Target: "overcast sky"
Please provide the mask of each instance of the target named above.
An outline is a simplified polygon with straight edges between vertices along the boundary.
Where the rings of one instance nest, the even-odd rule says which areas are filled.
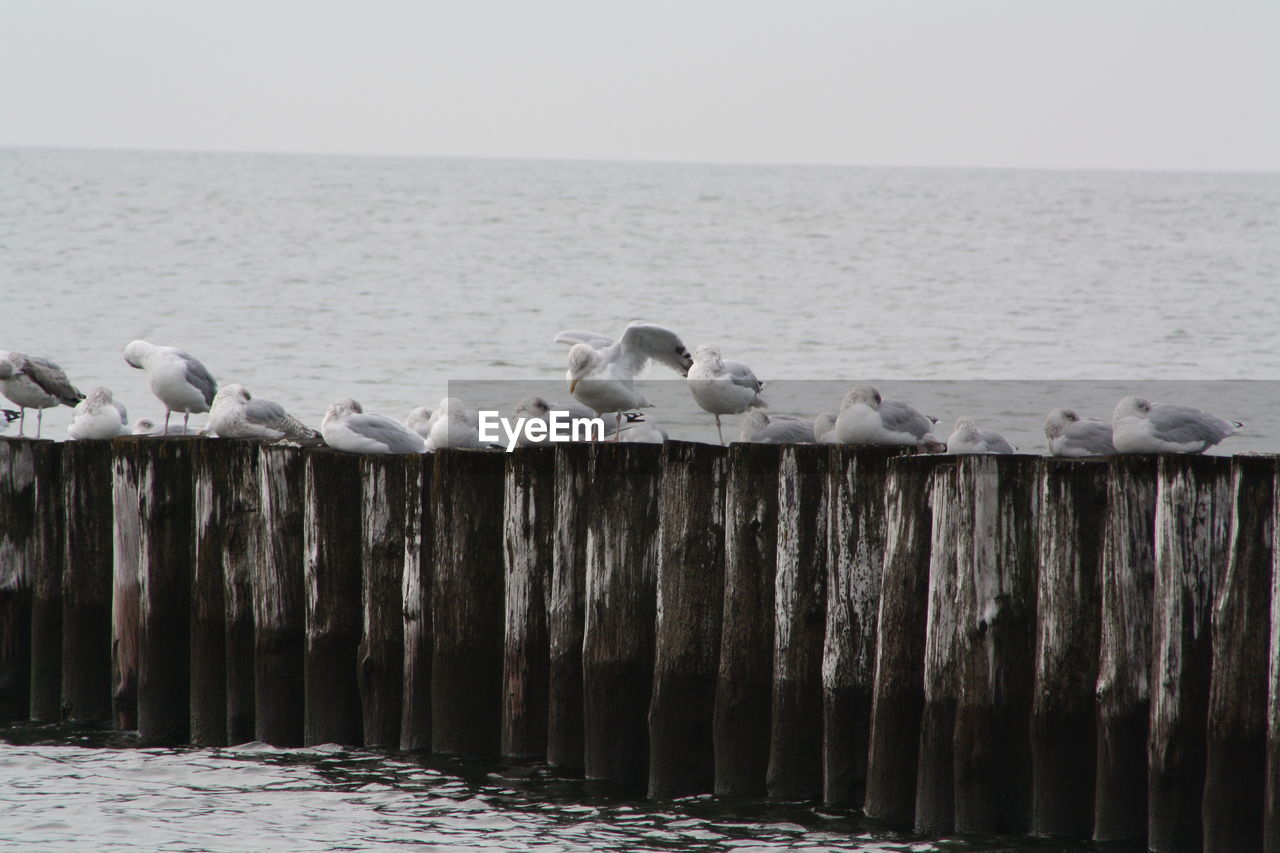
[[[1280,0],[945,0],[934,2],[843,0],[647,0],[624,3],[601,0],[204,0],[3,0],[0,4],[0,145],[478,156],[1010,167],[1280,170]]]

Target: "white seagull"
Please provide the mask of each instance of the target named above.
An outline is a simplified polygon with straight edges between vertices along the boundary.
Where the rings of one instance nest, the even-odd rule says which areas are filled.
[[[173,347],[159,346],[140,340],[134,340],[124,348],[124,358],[130,366],[147,371],[151,390],[166,407],[164,434],[168,434],[170,414],[177,411],[184,412],[184,433],[191,413],[208,412],[217,390],[217,383],[207,369],[195,358],[182,350]]]
[[[955,455],[972,454],[1013,454],[1017,448],[995,431],[979,429],[972,419],[961,416],[957,421],[953,432],[947,440],[947,453]]]
[[[100,440],[131,434],[126,407],[121,403],[114,400],[112,392],[107,388],[99,386],[92,389],[86,397],[74,409],[71,422],[67,430],[70,437],[76,440]]]
[[[404,425],[420,435],[424,440],[429,437],[431,427],[434,423],[434,418],[432,410],[424,406],[413,408],[404,421]]]
[[[424,441],[419,434],[390,418],[377,414],[365,414],[358,402],[350,398],[342,398],[330,404],[322,421],[321,433],[326,444],[334,449],[352,453],[369,454],[397,454],[420,453],[425,449]]]
[[[863,385],[854,387],[844,396],[835,429],[836,439],[838,443],[864,445],[896,445],[919,446],[931,451],[942,452],[946,446],[932,434],[931,430],[936,420],[921,413],[905,403],[883,399],[875,388]]]
[[[814,424],[810,421],[793,418],[771,418],[763,412],[757,409],[747,413],[742,426],[739,441],[751,443],[812,443],[816,440]]]
[[[739,414],[751,409],[767,406],[760,395],[764,386],[747,366],[739,361],[723,361],[719,347],[704,344],[697,347],[693,354],[693,365],[688,369],[687,379],[691,393],[700,407],[714,415],[718,433],[722,446],[724,441],[720,417],[726,414]]]
[[[565,402],[550,402],[539,396],[530,396],[519,401],[513,409],[513,415],[526,418],[526,422],[538,421],[550,424],[550,412],[565,412],[571,422],[585,419],[589,420],[597,417],[596,412],[576,400]],[[614,434],[617,428],[615,423],[606,419],[603,425],[603,435],[606,437]],[[623,414],[626,421],[630,423],[642,421],[643,417],[640,413],[628,412]],[[534,444],[523,430],[518,441],[520,446]]]
[[[248,438],[273,440],[282,438],[303,439],[320,438],[320,433],[310,428],[288,413],[278,403],[254,397],[241,384],[233,383],[221,387],[215,395],[210,410],[208,427],[216,436],[224,438]]]
[[[813,421],[813,430],[816,443],[839,443],[836,434],[837,415],[829,412],[824,412],[815,417]]]
[[[461,400],[452,397],[443,399],[431,416],[425,445],[427,452],[449,447],[466,448],[479,448],[484,446],[479,437],[479,421],[477,412],[467,410]]]
[[[569,352],[567,377],[571,395],[598,414],[615,413],[615,441],[619,440],[617,430],[621,429],[622,413],[627,410],[647,407],[652,404],[635,388],[635,378],[650,361],[657,361],[686,376],[693,361],[677,334],[666,328],[651,324],[632,322],[617,341],[596,333],[581,331],[562,331],[555,338],[555,342],[573,344]]]
[[[1094,418],[1081,419],[1075,411],[1059,407],[1047,415],[1044,430],[1052,456],[1076,458],[1116,454],[1116,448],[1112,440],[1112,424],[1105,420]]]
[[[37,440],[41,434],[43,409],[61,405],[76,406],[85,396],[70,382],[66,374],[56,363],[44,358],[11,351],[0,350],[0,389],[7,398],[19,406],[19,437],[24,436],[26,408],[37,408]]]
[[[1127,396],[1118,403],[1113,413],[1112,440],[1118,453],[1201,453],[1237,432],[1243,425],[1188,406],[1152,403],[1135,396]]]

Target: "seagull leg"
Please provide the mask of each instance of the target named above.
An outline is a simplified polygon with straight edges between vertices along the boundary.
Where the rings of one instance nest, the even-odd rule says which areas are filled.
[[[41,437],[43,408],[39,408],[37,411],[37,433],[36,438],[37,440]]]
[[[169,418],[170,420],[171,411],[166,408],[166,417],[164,427],[162,435],[168,436]]]
[[[721,426],[720,415],[716,413],[715,418],[716,424],[719,437],[720,443],[723,447],[725,444]]]
[[[618,412],[616,415],[615,435],[614,442],[620,442],[622,416],[622,412]]]
[[[184,412],[183,433],[184,437],[187,433],[188,425],[190,413],[191,412]]]
[[[19,438],[24,437],[25,421],[25,407],[20,407],[20,425]]]

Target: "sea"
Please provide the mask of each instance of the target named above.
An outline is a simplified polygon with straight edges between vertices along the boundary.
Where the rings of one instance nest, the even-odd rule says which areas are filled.
[[[81,389],[108,386],[134,417],[163,418],[163,409],[120,352],[132,338],[181,347],[199,358],[221,383],[237,382],[316,427],[330,401],[346,396],[393,418],[453,395],[470,407],[511,408],[525,391],[568,399],[562,329],[616,335],[634,319],[668,326],[690,347],[713,342],[764,380],[770,415],[806,418],[837,409],[844,388],[867,383],[936,417],[942,437],[962,414],[1006,435],[1024,452],[1045,453],[1044,416],[1059,405],[1105,419],[1122,395],[1193,405],[1246,425],[1213,453],[1280,452],[1280,174],[1065,171],[500,160],[0,148],[0,347],[54,359]],[[695,799],[660,805],[628,800],[541,768],[432,762],[420,756],[334,748],[281,750],[255,744],[220,750],[142,748],[119,733],[35,726],[0,731],[0,847],[6,851],[621,850],[1057,851],[1092,848],[996,838],[934,840],[898,835],[812,805]],[[645,416],[675,439],[716,441],[715,423],[693,403],[680,377],[655,366],[642,382],[654,404]],[[59,407],[44,417],[44,436],[64,439],[71,410]],[[736,438],[740,418],[727,416],[724,436]]]

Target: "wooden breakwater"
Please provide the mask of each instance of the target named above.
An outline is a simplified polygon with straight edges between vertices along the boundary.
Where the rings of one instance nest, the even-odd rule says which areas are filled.
[[[1276,568],[1277,457],[1117,457],[1107,460],[924,456],[845,446],[573,445],[502,452],[444,451],[431,456],[357,457],[313,446],[186,438],[123,438],[108,442],[0,441],[0,719],[109,721],[151,743],[220,745],[256,739],[283,746],[331,742],[549,762],[657,799],[698,793],[820,800],[924,833],[1003,832],[1109,840],[1145,836],[1156,850],[1280,850],[1280,583]]]

